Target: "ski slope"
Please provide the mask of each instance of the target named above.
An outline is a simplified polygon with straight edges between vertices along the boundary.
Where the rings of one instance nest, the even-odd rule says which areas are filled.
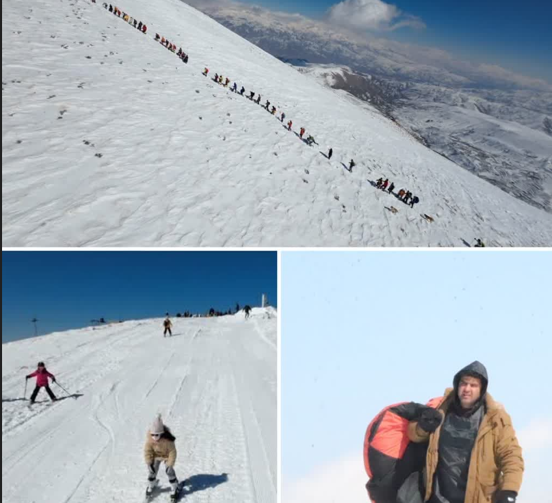
[[[266,320],[266,310],[256,310],[247,322],[242,317],[174,320],[174,338],[162,339],[162,320],[136,321],[94,329],[76,330],[3,345],[2,358],[2,503],[117,503],[143,501],[148,472],[143,460],[143,448],[148,428],[159,411],[177,438],[178,458],[175,469],[181,481],[187,480],[182,499],[188,502],[216,502],[275,503],[277,482],[277,437],[276,316]],[[60,384],[79,396],[51,404],[43,390],[32,409],[22,399],[24,378],[42,358]],[[169,501],[169,484],[162,470],[159,477],[163,491],[154,501]],[[64,393],[54,384],[51,389],[61,398]]]
[[[480,237],[490,246],[550,246],[552,242],[552,215],[521,202],[428,149],[368,105],[364,107],[344,93],[330,90],[266,53],[179,0],[122,0],[117,6],[149,26],[145,36],[91,0],[30,0],[23,4],[15,0],[4,0],[2,7],[3,246],[433,246],[467,246]],[[293,133],[261,107],[202,76],[204,67],[235,80],[239,86],[262,95],[294,122]],[[370,185],[382,175],[418,196],[422,202],[413,209]],[[153,40],[157,31],[190,54],[188,66]],[[296,134],[302,125],[320,144],[309,148]],[[345,169],[352,157],[358,165],[351,174]],[[321,154],[331,147],[335,150],[331,162]]]

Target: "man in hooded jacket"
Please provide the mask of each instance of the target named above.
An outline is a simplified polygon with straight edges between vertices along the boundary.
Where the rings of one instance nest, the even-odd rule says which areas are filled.
[[[510,417],[501,405],[496,402],[487,391],[489,379],[486,368],[479,362],[475,362],[462,369],[454,378],[454,389],[448,389],[437,408],[442,413],[440,418],[430,414],[409,425],[408,434],[411,441],[419,443],[428,442],[425,482],[426,488],[424,501],[432,503],[515,503],[521,487],[524,468],[522,453]]]

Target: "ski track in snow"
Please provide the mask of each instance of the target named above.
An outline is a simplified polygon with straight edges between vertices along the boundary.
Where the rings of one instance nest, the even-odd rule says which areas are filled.
[[[4,0],[2,21],[3,71],[3,246],[464,246],[480,236],[490,246],[549,246],[552,242],[552,216],[521,202],[422,146],[393,123],[341,93],[333,92],[264,52],[179,0],[122,1],[118,7],[148,24],[148,35],[144,35],[89,0],[27,1]],[[200,75],[205,66],[234,80],[272,102],[294,122],[294,131],[304,125],[321,146],[308,147],[263,109]],[[369,183],[383,175],[419,196],[422,201],[412,210],[391,195],[381,194]],[[191,55],[188,66],[153,40],[156,31],[169,38]],[[353,157],[358,165],[351,175],[343,166]],[[319,153],[332,146],[335,152],[331,162]],[[396,215],[387,210],[391,205],[400,210]],[[436,221],[429,223],[422,214],[431,215]]]
[[[189,480],[182,499],[191,502],[213,503],[235,501],[246,503],[274,503],[276,499],[277,475],[277,401],[276,352],[266,341],[276,341],[276,319],[266,319],[266,310],[254,310],[251,323],[239,316],[210,319],[175,319],[175,336],[165,339],[162,335],[162,320],[134,321],[93,329],[77,330],[3,345],[2,406],[2,451],[3,503],[93,503],[143,501],[147,475],[143,460],[143,446],[147,430],[157,412],[161,412],[177,438],[178,456],[176,471],[181,481]],[[31,410],[26,401],[17,401],[23,392],[24,376],[30,372],[29,362],[41,359],[42,355],[49,355],[48,366],[62,385],[80,396],[49,405],[44,390]],[[162,492],[155,501],[168,499],[166,475],[162,469],[160,476]],[[65,395],[53,384],[52,388],[60,398]]]

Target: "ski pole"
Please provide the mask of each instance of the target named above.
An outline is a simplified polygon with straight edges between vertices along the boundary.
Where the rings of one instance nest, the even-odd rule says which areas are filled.
[[[25,383],[24,399],[26,400],[26,394],[28,381],[26,378]]]
[[[64,388],[56,381],[55,382],[59,388],[60,387],[68,396],[74,396],[70,393]]]

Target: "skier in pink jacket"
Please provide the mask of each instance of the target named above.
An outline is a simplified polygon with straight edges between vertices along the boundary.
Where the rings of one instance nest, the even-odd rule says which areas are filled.
[[[36,377],[36,386],[31,396],[30,401],[33,405],[41,388],[45,388],[48,394],[52,401],[57,401],[57,398],[52,391],[49,386],[49,382],[48,378],[51,378],[54,383],[56,382],[55,376],[49,372],[47,370],[43,362],[39,362],[36,371],[26,377],[27,380]]]

